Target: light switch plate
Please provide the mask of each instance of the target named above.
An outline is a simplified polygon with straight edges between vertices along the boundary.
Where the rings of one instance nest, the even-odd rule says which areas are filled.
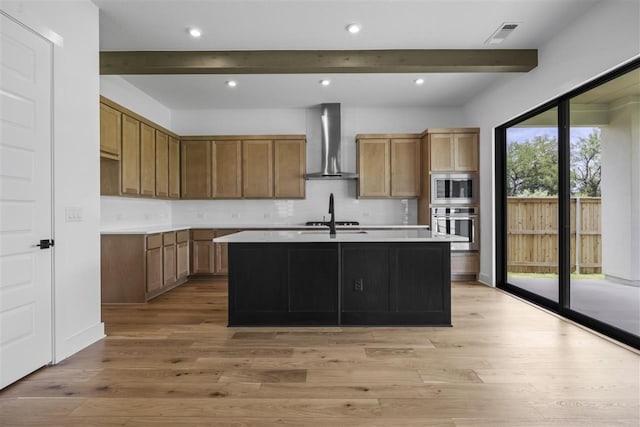
[[[78,207],[65,207],[65,221],[68,222],[82,222],[83,220],[83,215],[82,208]]]

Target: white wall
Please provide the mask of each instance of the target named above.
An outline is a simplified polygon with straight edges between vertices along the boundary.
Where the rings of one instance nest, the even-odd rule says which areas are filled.
[[[54,200],[54,236],[56,243],[54,253],[54,361],[60,361],[104,336],[104,327],[101,321],[100,307],[99,160],[99,113],[97,100],[99,95],[98,64],[98,8],[88,0],[49,2],[42,1],[24,2],[1,2],[0,7],[7,13],[37,31],[52,31],[63,37],[63,45],[54,46],[53,114]],[[65,207],[77,207],[81,209],[83,218],[81,222],[65,222]]]
[[[488,284],[495,285],[495,267],[494,224],[493,215],[487,215],[494,210],[493,192],[494,184],[494,128],[517,116],[586,82],[610,70],[640,54],[640,3],[636,0],[607,0],[597,4],[539,50],[539,66],[527,74],[516,74],[503,83],[493,86],[464,107],[469,123],[478,124],[481,128],[480,142],[481,194],[481,267],[480,280]]]
[[[100,94],[105,97],[127,108],[167,129],[172,130],[172,123],[171,110],[134,86],[119,76],[113,75],[104,75],[100,77]]]
[[[611,279],[640,286],[640,96],[625,99],[613,106],[610,111],[610,123],[602,128],[601,136],[602,146],[602,260],[603,273]]]

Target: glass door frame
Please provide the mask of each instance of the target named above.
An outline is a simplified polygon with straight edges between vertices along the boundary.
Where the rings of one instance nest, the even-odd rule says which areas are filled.
[[[495,128],[495,248],[496,286],[508,292],[630,346],[640,349],[640,337],[601,321],[571,309],[570,304],[570,240],[571,236],[570,223],[570,99],[640,67],[640,57],[618,68],[501,125]],[[558,263],[558,302],[554,301],[509,283],[507,277],[507,139],[507,129],[553,108],[558,109],[558,210]]]

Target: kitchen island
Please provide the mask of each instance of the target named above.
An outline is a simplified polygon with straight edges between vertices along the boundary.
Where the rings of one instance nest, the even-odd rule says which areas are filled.
[[[426,230],[410,230],[340,231],[334,236],[330,236],[328,230],[293,230],[289,231],[246,231],[214,239],[215,243],[229,243],[229,326],[284,325],[288,326],[337,325],[418,325],[451,326],[450,267],[450,243],[464,238],[442,234],[434,234]]]

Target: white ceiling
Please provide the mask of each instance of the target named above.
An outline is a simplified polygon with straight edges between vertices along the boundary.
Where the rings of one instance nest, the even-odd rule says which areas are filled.
[[[431,49],[538,48],[600,0],[269,0],[93,0],[100,8],[100,46],[102,51],[125,50],[192,50],[363,49]],[[122,76],[127,80],[171,109],[240,108],[283,108],[306,107],[325,102],[339,102],[351,106],[380,107],[410,107],[461,106],[500,79],[509,78],[509,74],[471,73],[457,74],[346,74],[324,75],[190,75]],[[497,46],[485,46],[484,42],[503,22],[516,22],[520,25],[505,42]],[[361,23],[362,31],[356,35],[349,34],[344,27],[351,22]],[[198,40],[187,35],[187,27],[200,27],[204,35]],[[333,82],[327,88],[317,84],[321,78],[330,78]],[[232,89],[223,84],[232,77],[239,85]],[[426,79],[424,85],[416,86],[412,81],[418,77]]]

